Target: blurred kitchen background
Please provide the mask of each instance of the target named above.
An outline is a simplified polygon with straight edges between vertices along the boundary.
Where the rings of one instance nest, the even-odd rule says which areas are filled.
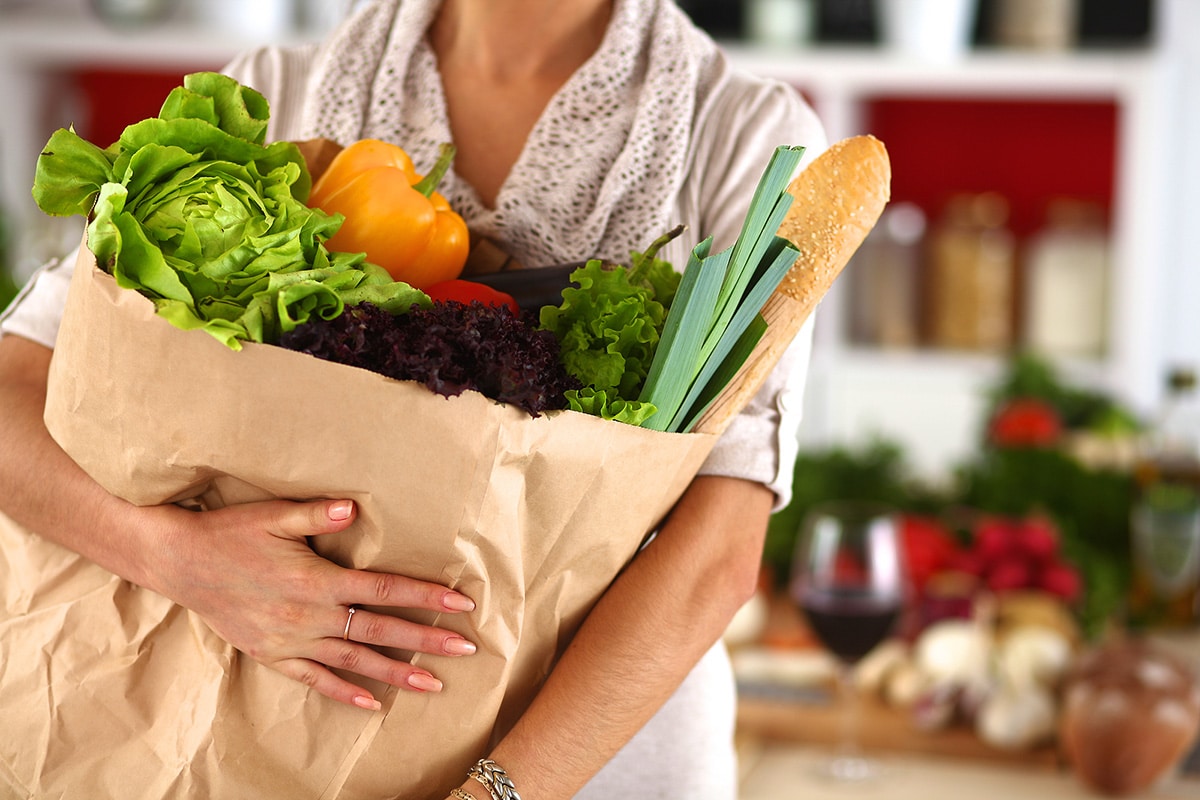
[[[984,388],[1003,375],[1006,355],[1026,346],[1046,355],[1074,381],[1112,393],[1140,413],[1151,414],[1160,405],[1169,368],[1200,365],[1200,270],[1195,269],[1200,235],[1200,154],[1186,145],[1200,134],[1199,57],[1190,42],[1200,30],[1200,9],[1194,0],[705,0],[681,3],[744,67],[792,82],[812,100],[834,138],[870,131],[888,144],[895,170],[892,208],[855,265],[823,306],[808,399],[805,443],[821,446],[884,437],[901,443],[913,469],[936,480],[974,450],[985,409]],[[351,0],[0,0],[0,205],[7,234],[6,267],[18,282],[77,234],[38,213],[28,196],[37,152],[54,127],[71,125],[96,142],[112,141],[127,122],[154,114],[163,95],[189,70],[218,68],[246,46],[316,40],[338,23]]]
[[[901,509],[917,595],[902,637],[911,642],[940,615],[972,615],[978,593],[1032,592],[1084,642],[1127,627],[1183,633],[1195,667],[1200,660],[1200,405],[1195,386],[1200,360],[1200,147],[1200,0],[680,0],[685,9],[723,44],[734,64],[796,85],[815,106],[833,139],[870,132],[887,144],[893,165],[893,202],[820,309],[794,502],[773,518],[764,566],[763,605],[741,635],[742,731],[804,741],[833,729],[812,665],[813,642],[780,595],[804,513],[829,498],[881,500]],[[189,71],[217,69],[248,46],[319,41],[350,10],[351,0],[0,0],[0,306],[44,259],[67,252],[79,241],[79,222],[46,219],[33,205],[30,192],[37,153],[55,128],[71,125],[97,144],[114,141],[127,124],[156,114],[163,97]],[[971,560],[981,527],[1048,526],[1076,582],[1001,581]],[[1060,764],[1060,754],[1044,740],[1007,755],[963,731],[922,739],[896,715],[872,718],[876,747],[990,757],[1022,766]],[[767,797],[796,776],[794,760],[782,761],[779,774],[762,764],[746,798]],[[1010,784],[993,796],[1066,797],[1064,783]],[[892,797],[932,797],[924,779]],[[939,774],[956,787],[980,774]],[[1169,440],[1183,448],[1168,455],[1152,449]]]

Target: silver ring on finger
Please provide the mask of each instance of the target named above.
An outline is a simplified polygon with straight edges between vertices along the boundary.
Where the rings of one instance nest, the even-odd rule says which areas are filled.
[[[348,606],[348,612],[342,638],[345,640],[349,640],[350,636],[350,628],[357,609],[354,605]]]

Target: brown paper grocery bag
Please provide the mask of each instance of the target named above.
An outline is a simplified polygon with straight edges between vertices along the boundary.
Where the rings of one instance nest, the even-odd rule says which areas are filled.
[[[238,654],[193,615],[0,518],[0,782],[20,797],[86,798],[439,798],[520,714],[591,606],[685,489],[723,428],[750,397],[877,219],[887,199],[891,173],[883,145],[867,136],[836,143],[798,176],[789,189],[799,200],[780,232],[801,245],[802,255],[765,310],[769,334],[692,435],[663,434],[564,411],[535,419],[471,393],[447,400],[422,388],[270,346],[250,345],[236,354],[200,332],[181,332],[155,316],[149,300],[118,287],[82,250],[51,368],[46,423],[57,440],[102,486],[138,504],[190,501],[213,507],[271,497],[355,499],[361,511],[351,532],[314,540],[319,552],[347,566],[398,572],[459,588],[479,603],[471,615],[420,619],[456,630],[481,646],[467,659],[414,658],[445,680],[440,696],[374,689],[385,709],[375,715],[334,703]]]
[[[587,611],[682,493],[713,444],[714,436],[663,434],[571,412],[556,412],[535,418],[472,393],[448,400],[424,388],[271,346],[250,345],[235,353],[202,333],[180,331],[155,315],[152,303],[100,271],[84,249],[76,269],[51,369],[46,424],[59,444],[106,489],[140,505],[195,499],[209,508],[271,497],[354,499],[361,511],[351,531],[313,541],[321,553],[346,566],[396,572],[456,587],[477,601],[477,611],[435,620],[479,644],[478,654],[464,659],[417,656],[414,660],[444,679],[445,692],[429,696],[372,686],[386,707],[375,715],[327,700],[232,650],[189,612],[56,551],[79,572],[64,586],[10,568],[4,594],[21,598],[0,620],[0,708],[23,708],[16,730],[0,744],[0,773],[31,796],[175,798],[440,798],[523,710]],[[17,530],[7,532],[17,551],[57,550]]]

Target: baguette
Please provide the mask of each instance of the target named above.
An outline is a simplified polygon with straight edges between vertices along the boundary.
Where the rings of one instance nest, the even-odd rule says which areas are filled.
[[[720,434],[752,398],[878,220],[890,197],[891,168],[886,149],[880,140],[866,134],[838,141],[815,159],[790,184],[788,190],[795,200],[777,233],[801,250],[797,260],[761,311],[769,327],[745,365],[697,422],[694,432]]]

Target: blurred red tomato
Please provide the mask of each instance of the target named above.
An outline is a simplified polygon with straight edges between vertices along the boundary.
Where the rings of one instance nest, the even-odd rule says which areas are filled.
[[[1057,410],[1047,402],[1036,398],[1015,398],[1002,405],[993,416],[988,426],[988,441],[996,447],[1048,447],[1058,443],[1062,433],[1062,422]]]

